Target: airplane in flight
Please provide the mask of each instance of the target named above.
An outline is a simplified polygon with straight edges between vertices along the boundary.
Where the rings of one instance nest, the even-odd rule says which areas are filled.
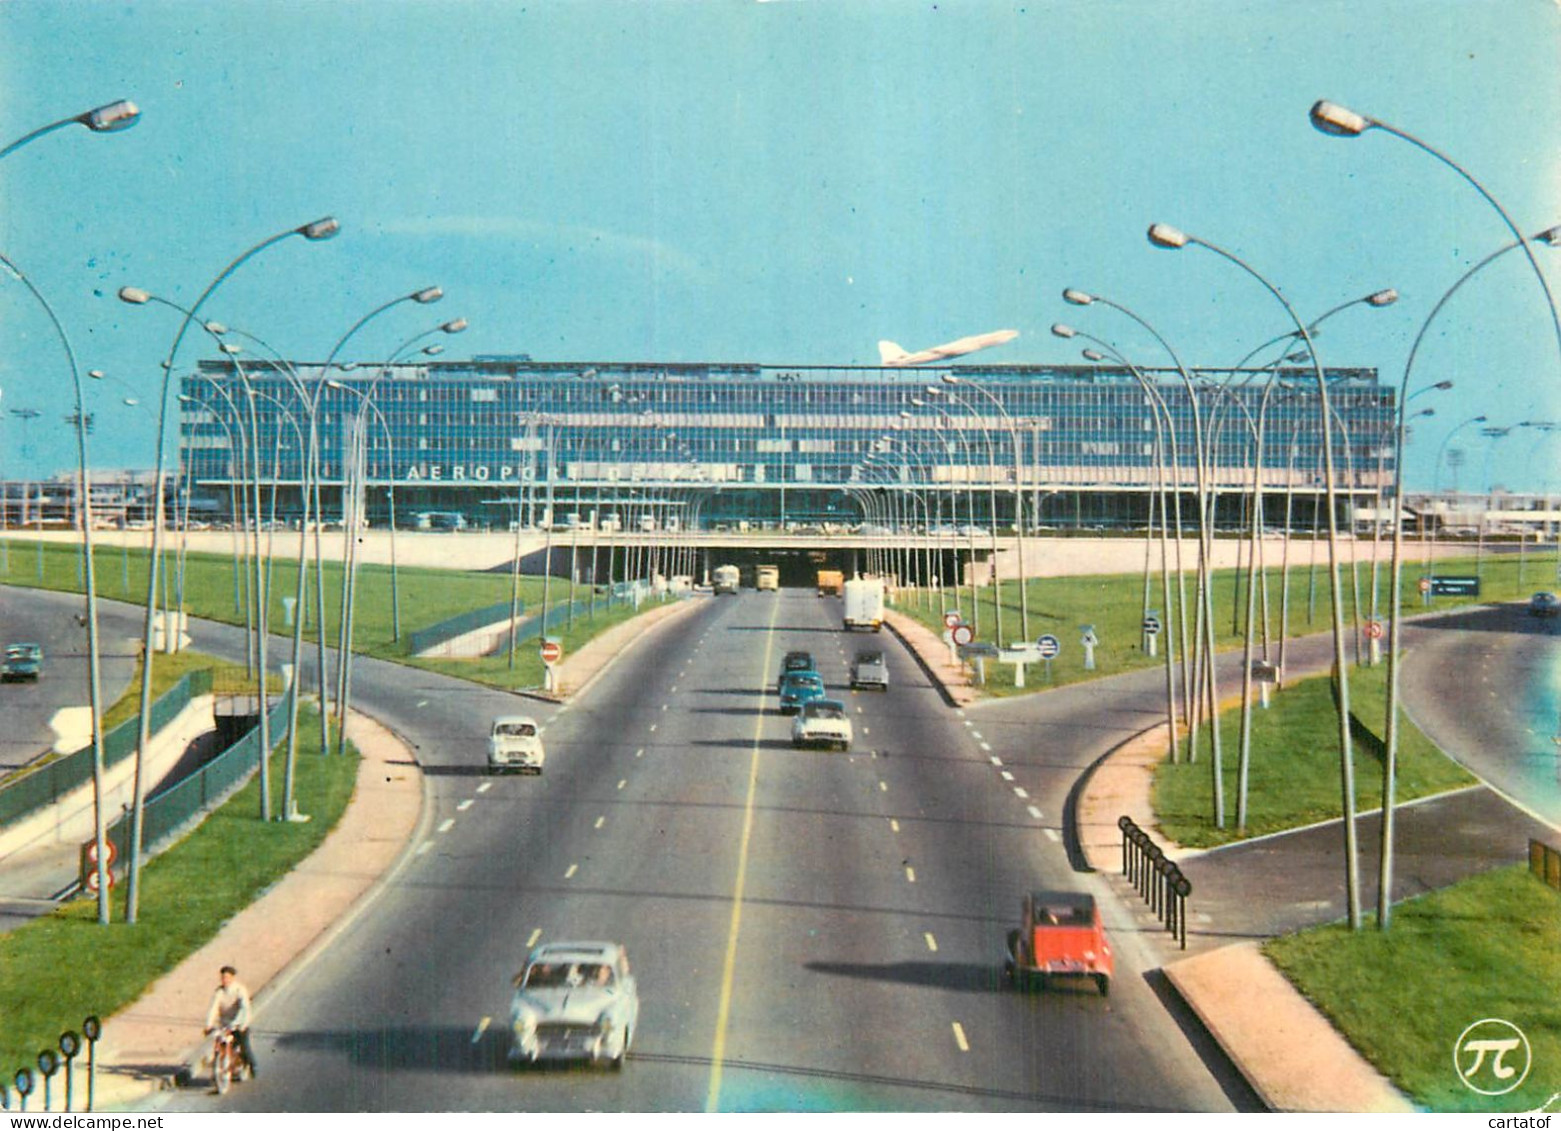
[[[1000,330],[983,334],[962,338],[949,343],[914,353],[909,353],[896,343],[882,340],[878,343],[881,365],[885,367],[897,367],[910,366],[946,360],[1010,341],[1018,336],[1018,330]]]

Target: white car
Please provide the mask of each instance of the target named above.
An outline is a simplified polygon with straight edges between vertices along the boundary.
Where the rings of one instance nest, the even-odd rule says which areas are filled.
[[[545,752],[540,735],[540,728],[534,719],[526,716],[500,716],[493,720],[488,741],[487,761],[490,769],[496,771],[516,770],[541,774],[545,760]]]
[[[848,750],[854,738],[853,729],[844,704],[840,701],[820,698],[803,703],[792,721],[792,743],[794,747],[819,745]]]
[[[534,1063],[544,1060],[584,1060],[593,1063],[607,1062],[615,1069],[621,1069],[633,1039],[639,1005],[636,982],[631,973],[625,947],[613,942],[553,942],[536,947],[529,955],[524,969],[515,977],[511,1013],[512,1041],[508,1056],[511,1063]]]

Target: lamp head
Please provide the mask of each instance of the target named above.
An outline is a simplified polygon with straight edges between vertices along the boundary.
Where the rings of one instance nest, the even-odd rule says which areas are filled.
[[[104,371],[96,369],[87,371],[89,378],[96,380],[100,380],[104,379],[105,375]]]
[[[1454,382],[1451,380],[1443,380],[1432,385],[1431,388],[1442,391],[1448,390],[1454,387]]]
[[[130,100],[121,100],[97,108],[80,115],[76,120],[95,132],[115,132],[129,128],[138,122],[140,115],[138,107]]]
[[[1106,356],[1100,351],[1092,348],[1083,350],[1083,356],[1088,360],[1095,362],[1106,361]]]
[[[469,324],[468,320],[464,317],[460,317],[443,324],[439,329],[445,333],[453,334],[462,332],[468,328]]]
[[[148,303],[152,297],[148,291],[129,286],[123,286],[118,292],[118,297],[123,301],[130,304],[140,305]]]
[[[1074,288],[1067,288],[1061,293],[1064,300],[1072,305],[1085,306],[1092,304],[1095,300],[1094,296]]]
[[[1561,225],[1556,225],[1532,237],[1533,242],[1541,242],[1551,247],[1561,247]]]
[[[1178,249],[1184,247],[1188,241],[1188,237],[1178,229],[1162,223],[1155,223],[1149,227],[1147,235],[1152,245],[1163,248],[1172,249]]]
[[[1313,126],[1321,132],[1334,136],[1352,137],[1357,136],[1377,123],[1340,105],[1324,100],[1320,100],[1311,107],[1309,114]]]
[[[1434,407],[1427,407],[1414,414],[1414,416],[1425,417],[1431,417],[1436,415]]]
[[[960,378],[956,375],[950,372],[945,372],[940,378],[943,383],[949,385],[955,385],[960,382]]]
[[[444,351],[444,346],[437,344],[432,344],[423,348],[421,352],[428,356],[436,356]]]
[[[1070,339],[1076,336],[1076,331],[1071,327],[1065,324],[1058,323],[1051,326],[1051,333],[1055,336],[1065,339]]]
[[[412,300],[422,304],[428,304],[439,301],[443,296],[442,287],[432,286],[414,293],[410,296]]]
[[[1386,288],[1368,296],[1366,300],[1368,304],[1374,307],[1383,307],[1391,305],[1398,300],[1399,295],[1395,288]]]
[[[294,230],[312,241],[322,241],[332,238],[338,234],[340,229],[339,222],[333,217],[327,216]]]

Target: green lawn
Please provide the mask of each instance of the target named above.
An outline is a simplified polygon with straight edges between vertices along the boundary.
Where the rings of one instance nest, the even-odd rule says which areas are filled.
[[[1215,827],[1212,762],[1207,729],[1201,733],[1198,763],[1163,763],[1156,768],[1152,803],[1162,835],[1185,847],[1207,847],[1340,817],[1342,805],[1337,712],[1329,676],[1297,681],[1273,695],[1270,709],[1253,709],[1247,826],[1243,831],[1236,826],[1240,710],[1234,707],[1220,715],[1226,827]],[[1385,666],[1354,671],[1351,681],[1356,810],[1365,811],[1381,805]],[[1415,729],[1401,713],[1396,798],[1401,802],[1473,784],[1475,779]]]
[[[1149,657],[1142,647],[1143,577],[1141,573],[1035,579],[1027,582],[1030,640],[1047,633],[1057,637],[1062,649],[1051,665],[1051,684],[1064,685],[1164,663],[1165,634],[1159,636],[1159,658]],[[1537,588],[1554,588],[1555,555],[1528,555],[1522,569],[1515,555],[1485,556],[1480,566],[1481,596],[1475,599],[1438,597],[1433,608],[1423,604],[1415,583],[1424,571],[1412,550],[1403,572],[1404,611],[1408,615],[1484,603],[1527,600]],[[1326,561],[1310,569],[1310,541],[1291,548],[1289,636],[1328,631],[1332,626]],[[1246,602],[1245,571],[1217,570],[1213,582],[1216,647],[1222,650],[1241,646]],[[1014,666],[988,660],[986,693],[995,696],[1022,694],[1048,685],[1043,665],[1030,665],[1024,690],[1014,688]],[[895,607],[941,634],[945,599],[933,591],[903,590]],[[1015,580],[1001,585],[1002,638],[1005,643],[1022,637],[1020,587]],[[1271,568],[1267,583],[1270,651],[1277,646],[1282,606],[1279,571]],[[992,590],[980,588],[980,640],[995,643]],[[1341,570],[1350,653],[1353,657],[1354,585],[1348,568]],[[1093,624],[1097,640],[1094,671],[1084,671],[1080,628]],[[1385,555],[1378,571],[1377,614],[1385,618],[1390,595],[1390,578]],[[1472,557],[1438,562],[1437,576],[1476,575]],[[1163,624],[1171,620],[1164,605],[1159,572],[1151,573],[1150,609],[1158,611]],[[1372,608],[1370,563],[1359,565],[1361,607],[1368,616]],[[961,610],[967,622],[973,619],[969,588],[945,595],[947,606]],[[1194,580],[1190,561],[1187,587],[1189,632],[1193,625]],[[1181,640],[1179,617],[1169,626]],[[1256,622],[1263,625],[1261,591]],[[1174,599],[1177,578],[1171,578]]]
[[[224,923],[309,855],[337,823],[354,789],[358,760],[350,746],[348,757],[319,757],[316,726],[301,728],[295,787],[302,809],[314,817],[307,823],[259,822],[258,775],[176,846],[147,864],[143,871],[138,923],[123,923],[123,887],[115,888],[114,923],[105,927],[96,922],[96,899],[79,899],[0,937],[0,1066],[30,1065],[39,1049],[52,1047],[65,1029],[80,1030],[82,1020],[93,1013],[105,1019],[137,998],[153,982],[218,933]]]
[[[1418,1104],[1437,1112],[1528,1112],[1552,1110],[1561,1087],[1561,895],[1518,866],[1480,875],[1446,889],[1395,905],[1391,929],[1350,931],[1340,923],[1269,941],[1264,951],[1362,1054]],[[1533,1069],[1521,1086],[1507,1095],[1488,1098],[1466,1088],[1454,1070],[1454,1046],[1466,1026],[1486,1018],[1501,1018],[1519,1026],[1532,1047]],[[1496,1087],[1493,1077],[1485,1076],[1485,1086]]]

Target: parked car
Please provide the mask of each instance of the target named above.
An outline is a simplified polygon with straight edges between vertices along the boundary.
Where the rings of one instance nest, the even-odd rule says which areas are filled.
[[[844,703],[823,697],[803,702],[793,719],[792,728],[792,745],[799,748],[816,745],[849,750],[854,737],[853,728]]]
[[[526,716],[500,716],[493,720],[490,730],[487,759],[489,768],[496,771],[517,770],[541,774],[545,761],[545,752],[540,735],[540,728],[534,719]]]
[[[792,672],[803,671],[811,672],[816,671],[814,659],[811,653],[806,651],[788,651],[783,658],[780,671],[777,680],[777,691],[778,693],[786,675]]]
[[[1115,962],[1096,903],[1091,895],[1073,892],[1039,891],[1027,894],[1022,902],[1020,928],[1009,932],[1003,974],[1023,988],[1036,980],[1043,989],[1054,976],[1085,976],[1093,979],[1101,995],[1108,995]]]
[[[783,714],[794,714],[807,702],[817,699],[822,699],[825,695],[825,686],[822,678],[818,673],[811,671],[794,671],[782,677],[779,696],[780,700],[780,709]]]
[[[613,942],[575,942],[550,942],[532,949],[521,972],[512,980],[515,988],[511,1008],[511,1045],[508,1056],[511,1063],[534,1063],[546,1060],[582,1060],[622,1069],[636,1030],[639,1005],[637,987],[624,946]]]
[[[37,682],[41,677],[43,658],[42,646],[34,643],[8,645],[3,659],[0,663],[0,682]]]
[[[877,650],[863,650],[856,653],[851,664],[850,685],[853,689],[865,687],[874,687],[887,691],[889,686],[889,676],[884,652]]]
[[[1541,617],[1550,617],[1561,614],[1561,600],[1554,592],[1542,591],[1534,594],[1530,601],[1529,610],[1530,615]]]

